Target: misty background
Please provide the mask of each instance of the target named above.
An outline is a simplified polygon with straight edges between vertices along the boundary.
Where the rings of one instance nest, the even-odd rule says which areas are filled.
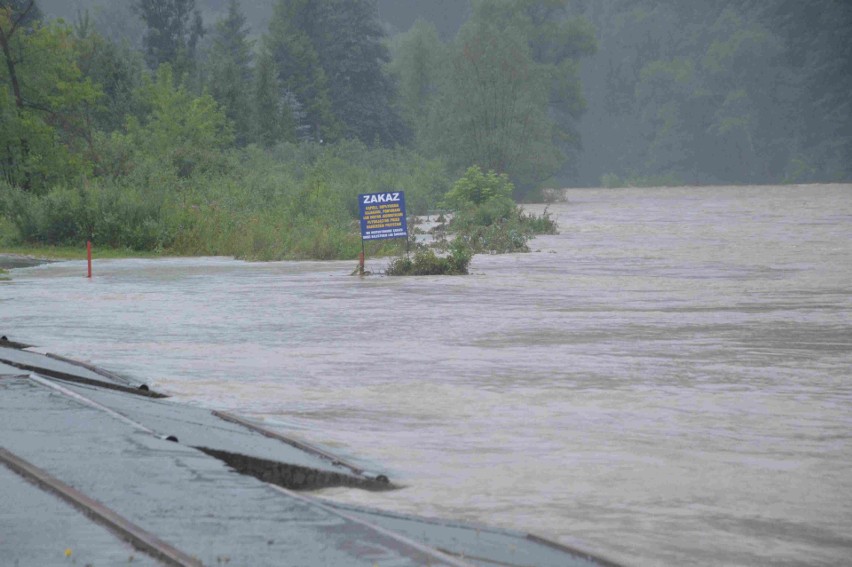
[[[566,103],[551,92],[548,117],[558,127],[552,135],[561,155],[547,163],[548,179],[528,175],[530,183],[548,182],[571,186],[596,186],[600,184],[719,184],[828,182],[852,179],[852,34],[852,3],[839,0],[792,1],[788,0],[601,0],[565,2],[520,2],[554,23],[572,22],[568,32],[556,25],[546,31],[553,46],[563,41],[557,34],[583,35],[588,45],[569,54],[570,66],[559,60],[565,81],[577,81],[575,98]],[[399,67],[415,39],[435,31],[439,43],[416,43],[425,58],[461,39],[458,32],[470,20],[475,8],[466,0],[381,0],[376,2],[381,28],[391,48],[389,66],[396,71],[396,97],[388,93],[385,112],[405,115],[425,112],[429,101],[399,101],[400,82],[413,80]],[[75,21],[81,11],[90,11],[97,31],[113,41],[124,41],[142,51],[145,22],[131,13],[131,0],[42,0],[38,3],[47,16]],[[227,0],[198,0],[196,4],[206,31],[199,43],[198,58],[212,57],[215,24],[228,16]],[[240,2],[250,38],[263,38],[273,14],[274,0]],[[410,138],[392,142],[414,143]],[[548,148],[532,150],[546,154]]]

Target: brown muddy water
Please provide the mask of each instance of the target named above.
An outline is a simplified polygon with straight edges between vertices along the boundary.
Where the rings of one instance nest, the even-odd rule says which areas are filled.
[[[70,262],[13,270],[10,281],[0,282],[0,333],[134,376],[191,403],[245,414],[383,470],[408,488],[384,494],[337,488],[319,493],[328,498],[418,514],[445,517],[525,530],[569,544],[578,543],[628,565],[843,565],[852,561],[852,185],[825,186],[568,190],[567,202],[549,207],[561,224],[561,235],[536,238],[530,254],[474,257],[471,277],[350,278],[355,262],[246,263],[222,258],[96,261],[94,280],[86,281],[84,263]],[[387,261],[368,259],[367,269],[379,271]]]

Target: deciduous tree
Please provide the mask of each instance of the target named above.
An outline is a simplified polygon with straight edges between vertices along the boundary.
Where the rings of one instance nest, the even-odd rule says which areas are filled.
[[[0,41],[4,62],[0,69],[0,116],[2,123],[0,130],[0,170],[8,183],[33,191],[42,191],[51,184],[85,172],[88,166],[85,154],[91,146],[92,132],[84,107],[95,102],[101,93],[89,80],[84,78],[77,64],[73,33],[69,26],[58,23],[45,26],[33,18],[34,2],[14,1],[0,4]]]

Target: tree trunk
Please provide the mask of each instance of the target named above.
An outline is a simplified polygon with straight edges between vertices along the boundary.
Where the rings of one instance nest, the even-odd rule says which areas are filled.
[[[11,25],[8,34],[0,27],[0,42],[6,62],[15,100],[16,106],[19,110],[23,108],[24,104],[20,89],[20,85],[17,77],[15,63],[11,51],[10,43],[20,23],[27,15],[33,7],[35,0],[31,0],[17,17],[13,18],[10,12],[10,21]]]

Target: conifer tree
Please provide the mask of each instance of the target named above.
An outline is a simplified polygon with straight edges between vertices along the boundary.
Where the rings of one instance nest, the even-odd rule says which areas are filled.
[[[209,91],[224,109],[228,117],[234,124],[237,145],[245,145],[250,137],[251,123],[250,111],[251,85],[253,78],[252,67],[252,41],[248,39],[248,31],[246,27],[246,19],[240,9],[238,0],[229,0],[228,15],[216,24],[212,34],[212,46],[209,56]]]
[[[333,141],[340,137],[340,123],[333,113],[327,77],[311,38],[318,33],[319,24],[317,16],[318,4],[309,0],[279,0],[275,7],[266,38],[266,44],[273,61],[283,88],[293,95],[304,111],[307,133],[310,139],[317,141]]]
[[[271,147],[280,141],[295,141],[295,132],[293,116],[290,104],[292,97],[284,90],[278,78],[275,63],[269,50],[264,48],[260,53],[258,58],[252,95],[250,141],[257,143],[265,147]]]
[[[195,63],[196,47],[199,39],[204,33],[203,24],[200,13],[196,8],[195,0],[135,0],[134,9],[144,22],[147,28],[143,40],[146,61],[151,69],[156,69],[161,63],[171,63],[178,75],[192,71]]]
[[[309,26],[315,32],[310,38],[318,54],[319,62],[326,74],[333,111],[344,125],[344,136],[359,139],[369,144],[377,142],[387,146],[403,141],[406,132],[394,105],[397,94],[395,83],[384,67],[391,59],[385,43],[385,33],[380,24],[375,0],[323,0],[315,3],[314,13],[319,25]]]

